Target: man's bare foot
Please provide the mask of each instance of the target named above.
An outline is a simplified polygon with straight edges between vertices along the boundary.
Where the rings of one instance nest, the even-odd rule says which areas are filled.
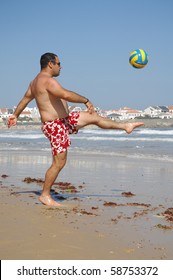
[[[39,197],[39,201],[45,205],[50,206],[61,206],[61,204],[60,204],[51,198],[51,196],[46,196],[42,195]]]
[[[47,195],[47,196],[42,195],[39,197],[39,201],[43,204],[47,206],[56,207],[58,207],[60,209],[67,209],[71,208],[71,209],[76,207],[78,205],[72,204],[65,204],[63,203],[61,204],[52,199],[51,196]]]
[[[136,128],[141,126],[145,124],[142,122],[135,122],[133,123],[126,123],[125,131],[129,134]]]

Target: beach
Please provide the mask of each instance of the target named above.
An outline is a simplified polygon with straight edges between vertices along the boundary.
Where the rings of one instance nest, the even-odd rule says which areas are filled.
[[[88,259],[93,260],[110,259],[127,260],[142,259],[164,260],[173,259],[173,245],[172,241],[173,233],[173,190],[172,185],[173,177],[171,157],[167,159],[153,156],[142,156],[138,154],[139,146],[135,152],[122,141],[123,154],[119,146],[119,153],[105,150],[101,153],[85,145],[85,149],[73,147],[69,149],[67,165],[62,171],[53,187],[52,196],[62,203],[74,203],[75,208],[67,210],[61,210],[42,205],[37,199],[41,192],[45,173],[51,162],[50,150],[46,146],[44,152],[39,145],[29,146],[30,140],[20,138],[20,146],[12,134],[13,140],[1,137],[1,142],[6,141],[8,145],[8,150],[3,143],[0,153],[1,166],[0,171],[0,202],[1,206],[0,217],[1,224],[0,231],[0,258],[6,260],[25,259],[56,260],[60,259],[83,260]],[[97,146],[99,141],[97,138]]]

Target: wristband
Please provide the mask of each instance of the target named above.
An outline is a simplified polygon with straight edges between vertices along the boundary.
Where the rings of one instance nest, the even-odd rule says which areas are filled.
[[[89,100],[88,98],[86,102],[84,102],[85,106],[89,101]]]

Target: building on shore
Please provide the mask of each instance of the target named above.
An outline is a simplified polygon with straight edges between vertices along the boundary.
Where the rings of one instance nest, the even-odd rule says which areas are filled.
[[[151,118],[168,119],[172,119],[173,117],[173,106],[150,106],[143,110],[139,110],[125,107],[117,110],[103,110],[99,107],[95,107],[95,110],[100,116],[108,118],[112,120],[124,121],[127,120],[132,120],[136,118]],[[40,116],[39,111],[37,107],[32,108],[28,107],[26,107],[24,111],[20,114],[19,121],[24,122],[28,121],[31,122],[40,122]],[[0,108],[0,120],[6,122],[7,118],[13,113],[16,107],[11,108],[13,109],[5,108]],[[69,110],[70,112],[75,111],[86,111],[87,109],[85,106],[81,107],[78,105],[72,105],[74,106],[69,106]]]

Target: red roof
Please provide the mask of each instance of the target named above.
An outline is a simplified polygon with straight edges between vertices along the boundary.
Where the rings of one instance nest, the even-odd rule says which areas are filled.
[[[3,113],[1,114],[8,113],[8,109],[6,108],[0,108],[0,112]]]

